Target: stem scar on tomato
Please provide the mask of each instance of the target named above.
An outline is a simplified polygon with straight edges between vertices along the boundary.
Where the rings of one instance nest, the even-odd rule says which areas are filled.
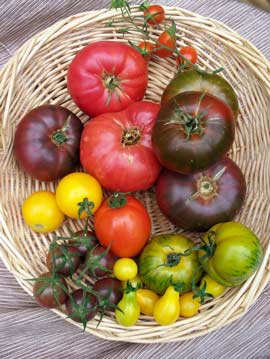
[[[58,146],[62,146],[63,144],[67,142],[68,138],[66,134],[67,129],[69,128],[70,124],[71,115],[69,115],[67,119],[62,128],[57,130],[52,134],[51,139],[54,144]]]

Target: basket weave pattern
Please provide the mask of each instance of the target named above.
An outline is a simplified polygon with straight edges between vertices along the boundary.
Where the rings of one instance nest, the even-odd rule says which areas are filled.
[[[178,8],[166,8],[167,17],[175,20],[177,26],[178,46],[192,45],[197,48],[199,55],[199,65],[207,70],[211,71],[221,66],[225,69],[222,74],[233,86],[238,96],[240,107],[235,142],[230,155],[243,171],[247,182],[247,196],[244,207],[236,219],[253,229],[262,242],[264,249],[264,259],[257,273],[240,287],[227,290],[222,296],[203,305],[198,315],[189,319],[182,319],[168,327],[158,326],[151,317],[141,316],[136,326],[127,329],[118,325],[112,315],[107,315],[97,329],[98,316],[87,325],[87,331],[105,339],[147,343],[177,341],[196,337],[218,328],[240,317],[258,297],[270,278],[269,256],[270,210],[270,122],[269,114],[270,104],[270,65],[260,52],[244,39],[224,25]],[[33,108],[44,103],[59,104],[69,108],[84,121],[88,119],[75,105],[67,92],[66,81],[67,68],[76,53],[90,42],[101,40],[119,40],[125,42],[129,39],[136,43],[142,40],[137,33],[122,35],[116,31],[117,27],[108,27],[107,23],[113,17],[120,17],[115,11],[103,10],[76,15],[61,21],[31,39],[21,48],[0,73],[1,153],[0,247],[0,254],[2,259],[24,289],[32,295],[32,283],[24,279],[34,277],[47,270],[45,265],[46,253],[53,234],[41,235],[33,232],[24,224],[21,214],[21,206],[24,199],[33,192],[39,190],[55,190],[56,183],[43,183],[32,179],[18,168],[13,151],[13,141],[16,127],[23,115]],[[166,59],[152,59],[149,65],[149,83],[145,99],[158,103],[164,89],[176,71],[175,58]],[[152,218],[154,234],[176,231],[174,226],[163,217],[158,208],[153,191],[136,194],[145,204]],[[73,231],[83,228],[83,222],[66,220]],[[56,234],[69,235],[65,224]],[[157,37],[160,29],[152,29],[152,35]],[[65,318],[65,314],[60,310],[54,311]],[[135,16],[140,14],[134,11]]]

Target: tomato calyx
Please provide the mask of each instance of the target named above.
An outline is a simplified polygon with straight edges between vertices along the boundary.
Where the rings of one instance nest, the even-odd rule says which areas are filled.
[[[174,253],[169,253],[167,256],[167,263],[164,265],[168,267],[173,267],[179,264],[182,256],[184,254],[180,253],[176,253],[172,252]]]
[[[117,209],[122,207],[126,205],[127,203],[127,198],[125,194],[125,193],[118,192],[114,192],[110,197],[108,201],[109,207],[110,208],[112,208]]]
[[[103,82],[106,88],[111,92],[116,88],[120,88],[121,83],[117,76],[116,76],[112,74],[105,73],[103,76]]]
[[[141,130],[137,127],[131,127],[133,128],[125,129],[123,132],[121,140],[121,145],[122,143],[123,147],[130,146],[134,145],[138,143],[141,137]]]
[[[62,128],[57,130],[53,133],[51,137],[51,141],[57,146],[61,146],[67,142],[68,138],[66,134],[66,132],[70,124],[71,115],[69,115],[67,119]]]
[[[78,203],[79,208],[78,211],[78,218],[80,218],[83,212],[86,212],[88,216],[92,216],[92,209],[94,208],[94,204],[93,202],[88,200],[88,198],[84,198],[83,201]]]
[[[126,294],[127,295],[133,293],[134,295],[136,291],[141,288],[141,284],[139,282],[134,288],[130,280],[129,279],[126,283],[126,285],[124,289],[123,290],[124,294]]]
[[[168,33],[171,38],[172,39],[176,39],[176,30],[177,30],[175,21],[173,19],[171,22],[171,26],[169,27],[165,27],[165,31]]]
[[[151,4],[149,1],[144,1],[143,3],[139,5],[139,10],[144,11],[148,9]]]
[[[210,293],[206,292],[206,282],[205,280],[202,286],[196,286],[193,280],[192,286],[193,298],[193,299],[198,298],[200,299],[200,304],[203,304],[207,298],[214,298],[214,296]]]

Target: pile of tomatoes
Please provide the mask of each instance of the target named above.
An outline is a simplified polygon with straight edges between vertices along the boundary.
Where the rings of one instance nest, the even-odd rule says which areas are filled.
[[[101,41],[89,44],[74,57],[68,68],[67,85],[69,93],[76,104],[90,119],[84,126],[76,115],[64,107],[46,104],[31,110],[20,122],[16,130],[14,146],[16,158],[22,169],[35,179],[42,181],[55,181],[55,192],[41,191],[32,193],[22,204],[22,214],[26,224],[34,231],[41,233],[52,232],[62,226],[66,217],[76,220],[86,219],[84,228],[77,232],[69,231],[69,236],[55,236],[50,245],[47,256],[47,272],[34,279],[34,295],[38,303],[44,307],[53,308],[64,305],[68,317],[85,325],[99,312],[101,321],[105,312],[114,310],[117,323],[126,326],[134,325],[141,314],[153,317],[161,325],[173,324],[180,317],[189,317],[196,314],[205,300],[222,294],[227,287],[240,285],[254,273],[261,261],[262,248],[255,234],[242,224],[231,221],[243,205],[246,192],[245,179],[240,169],[227,155],[234,141],[238,108],[237,97],[231,85],[222,77],[215,73],[208,73],[191,66],[197,62],[197,51],[191,47],[183,47],[176,58],[181,70],[164,90],[160,104],[143,101],[148,79],[147,67],[151,56],[164,57],[172,56],[176,47],[176,27],[174,23],[165,29],[155,43],[145,41],[134,48],[123,42]],[[154,186],[160,211],[179,229],[205,233],[197,245],[184,234],[166,233],[151,237],[152,228],[151,219],[144,205],[133,196],[132,192],[148,190]],[[147,26],[160,26],[166,14],[161,6],[144,3],[142,8]],[[77,289],[70,290],[66,278],[71,278]],[[89,230],[88,219],[93,218],[94,231]],[[103,199],[103,189],[112,193]],[[78,171],[81,164],[83,171]]]

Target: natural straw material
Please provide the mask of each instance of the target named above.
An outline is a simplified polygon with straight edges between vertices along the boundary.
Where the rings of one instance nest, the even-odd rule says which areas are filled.
[[[270,67],[263,55],[246,40],[221,23],[178,8],[166,8],[167,18],[173,18],[177,24],[178,46],[189,45],[195,46],[199,53],[199,65],[210,71],[222,66],[225,70],[221,73],[233,86],[238,96],[240,104],[240,114],[237,125],[236,140],[231,152],[231,156],[244,172],[248,186],[246,202],[241,212],[236,219],[250,227],[260,238],[264,248],[264,259],[256,274],[240,287],[227,290],[224,295],[203,305],[198,315],[189,319],[180,319],[173,325],[166,327],[159,326],[149,317],[142,316],[135,327],[127,328],[117,325],[113,315],[107,315],[97,329],[98,316],[87,325],[87,331],[93,334],[106,339],[145,343],[178,341],[200,336],[231,322],[243,315],[264,289],[270,278],[269,256],[270,252],[269,238],[270,228],[270,120],[269,116],[270,102]],[[13,154],[13,140],[16,127],[23,115],[33,108],[44,103],[59,104],[67,107],[78,115],[84,121],[88,118],[80,112],[71,99],[66,89],[66,75],[68,66],[75,54],[88,43],[100,40],[115,40],[126,41],[131,38],[135,43],[141,40],[138,34],[121,36],[114,27],[107,27],[108,22],[113,17],[120,17],[116,11],[101,10],[76,15],[61,21],[29,40],[5,66],[0,74],[1,152],[0,249],[1,258],[23,288],[32,295],[32,283],[24,279],[35,277],[46,270],[45,260],[48,247],[53,235],[40,235],[33,232],[24,224],[21,214],[21,207],[24,199],[34,191],[47,189],[54,192],[56,183],[42,183],[32,179],[18,168]],[[159,102],[163,90],[176,71],[175,58],[165,59],[154,58],[149,65],[149,82],[146,99]],[[138,194],[139,199],[143,200],[152,217],[154,234],[176,230],[161,214],[155,201],[154,194],[150,192]],[[84,227],[83,223],[66,219],[66,223],[74,230]],[[67,229],[65,225],[56,233],[67,234]],[[151,34],[156,37],[161,31],[156,28]],[[65,314],[59,310],[54,311],[65,319]],[[140,15],[134,10],[134,15]]]

